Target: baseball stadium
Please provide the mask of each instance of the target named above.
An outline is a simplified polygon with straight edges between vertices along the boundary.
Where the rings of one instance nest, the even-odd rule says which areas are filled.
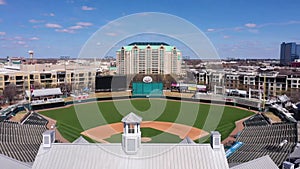
[[[270,165],[281,166],[291,150],[295,147],[297,140],[297,126],[281,113],[276,111],[263,113],[259,112],[260,102],[250,99],[228,96],[201,94],[196,95],[194,90],[203,91],[203,85],[198,89],[196,85],[188,84],[175,85],[152,75],[143,75],[145,78],[135,77],[130,79],[120,76],[96,76],[96,93],[73,95],[62,100],[60,89],[35,89],[34,93],[37,100],[32,101],[31,105],[20,105],[8,108],[5,120],[0,122],[3,133],[0,138],[4,144],[8,144],[5,140],[12,139],[17,141],[9,143],[8,147],[16,147],[12,149],[0,145],[0,151],[4,154],[23,162],[34,162],[34,169],[40,164],[44,167],[45,161],[51,157],[40,156],[47,144],[51,142],[53,149],[57,146],[77,145],[78,148],[85,145],[98,145],[110,151],[114,150],[114,146],[118,148],[120,144],[124,145],[123,141],[131,138],[125,133],[139,132],[142,149],[150,151],[161,146],[174,145],[194,144],[200,147],[210,142],[213,148],[208,151],[213,154],[216,145],[220,144],[224,145],[225,153],[219,157],[225,157],[220,159],[225,167],[229,164],[233,166],[261,158],[270,161]],[[214,135],[212,131],[216,131],[220,137],[220,143],[216,144],[211,140]],[[30,140],[30,150],[20,144],[25,140]],[[15,129],[23,136],[19,138],[10,134]],[[172,86],[176,86],[175,91],[169,90]],[[29,128],[34,134],[28,134]],[[49,138],[54,141],[44,141]],[[188,151],[187,147],[181,151]],[[43,142],[40,149],[40,142]],[[86,157],[91,157],[92,153]],[[96,152],[102,154],[105,152]],[[213,158],[217,157],[211,154]],[[132,144],[138,146],[140,144]]]
[[[187,136],[196,142],[205,142],[209,136],[209,132],[213,130],[219,131],[222,136],[222,140],[226,139],[236,127],[235,122],[253,115],[255,111],[232,105],[226,105],[226,101],[217,100],[208,104],[207,100],[191,99],[192,93],[181,93],[166,91],[163,90],[163,83],[159,82],[145,83],[136,81],[129,85],[132,86],[132,91],[118,91],[126,88],[127,82],[125,77],[116,76],[112,80],[107,77],[99,77],[96,85],[99,92],[92,95],[85,99],[77,100],[66,102],[66,106],[62,107],[38,110],[39,113],[51,121],[55,121],[57,129],[65,141],[72,142],[81,136],[91,142],[110,143],[121,142],[121,134],[123,131],[123,125],[120,120],[126,115],[133,112],[144,119],[141,124],[142,136],[142,142],[153,143],[178,143]],[[209,116],[209,113],[215,113],[215,116]],[[105,92],[110,88],[113,92]],[[209,121],[210,125],[204,122]],[[155,82],[157,77],[153,77]],[[208,119],[213,117],[215,119]]]

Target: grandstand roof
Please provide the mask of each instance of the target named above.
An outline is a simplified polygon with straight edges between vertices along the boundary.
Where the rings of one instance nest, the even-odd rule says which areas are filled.
[[[269,156],[270,155],[266,155],[266,156],[261,157],[253,160],[230,168],[231,169],[257,169],[261,168],[266,169],[280,169],[277,166],[272,160]]]
[[[182,144],[196,144],[191,138],[187,136],[188,137],[186,137],[179,143]]]
[[[33,165],[33,169],[50,169],[57,168],[66,169],[70,168],[75,169],[90,168],[88,169],[104,168],[108,169],[123,168],[138,169],[142,168],[147,169],[186,168],[193,169],[208,168],[229,169],[225,154],[223,145],[220,149],[212,149],[210,144],[149,144],[151,143],[141,144],[139,151],[134,155],[127,155],[122,149],[121,144],[114,143],[110,144],[98,144],[94,143],[86,144],[62,143],[54,143],[51,148],[46,148],[40,147],[39,152]]]
[[[47,96],[54,95],[61,95],[62,93],[60,89],[61,88],[50,88],[46,89],[37,89],[33,90],[33,92],[31,93],[33,97]],[[27,89],[25,92],[26,92],[27,97],[29,97],[30,93]]]
[[[75,143],[82,143],[80,144],[86,143],[90,143],[88,141],[81,136],[79,137],[71,143],[77,144]]]
[[[28,163],[21,162],[19,161],[4,155],[0,154],[0,163],[2,167],[5,166],[5,169],[31,169],[31,165],[27,164]]]

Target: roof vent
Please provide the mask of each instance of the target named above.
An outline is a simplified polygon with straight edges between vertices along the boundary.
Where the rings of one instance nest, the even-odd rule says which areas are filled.
[[[54,144],[55,138],[55,130],[49,130],[45,131],[42,135],[43,135],[43,147],[46,148],[50,148],[52,144],[53,142]]]
[[[221,147],[221,134],[217,131],[212,131],[211,134],[211,138],[210,142],[211,146],[214,150],[222,148]]]

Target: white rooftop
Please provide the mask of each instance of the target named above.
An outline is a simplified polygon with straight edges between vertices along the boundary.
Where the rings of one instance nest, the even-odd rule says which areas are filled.
[[[261,169],[259,168],[268,169],[279,169],[278,167],[269,156],[270,155],[267,155],[262,157],[246,162],[241,164],[230,168],[231,169]]]
[[[28,164],[17,160],[4,155],[0,154],[0,168],[4,167],[5,165],[5,169],[31,169],[31,165]]]
[[[51,95],[61,95],[62,93],[60,89],[61,88],[49,88],[45,89],[34,89],[32,93],[32,97],[48,96]],[[31,93],[27,90],[25,91],[27,96],[31,95],[29,94]]]
[[[182,144],[196,144],[191,138],[187,136],[188,137],[186,137],[179,143]]]
[[[79,144],[78,143],[82,144],[86,143],[87,145],[89,142],[81,136],[79,137],[71,143],[77,144],[75,143]]]
[[[91,143],[87,144],[65,143],[54,143],[51,148],[45,148],[41,145],[37,156],[32,168],[35,169],[80,169],[84,168],[93,169],[103,168],[108,169],[141,169],[139,168],[148,169],[192,169],[229,169],[223,146],[217,150],[213,150],[209,144],[142,144],[136,155],[127,155],[122,149],[121,144],[101,144]]]
[[[134,123],[141,123],[142,119],[143,118],[139,116],[132,112],[130,113],[124,117],[123,118],[121,121],[125,123],[129,123],[127,124]]]

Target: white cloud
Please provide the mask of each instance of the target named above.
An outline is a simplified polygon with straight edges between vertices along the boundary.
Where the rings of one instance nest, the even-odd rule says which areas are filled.
[[[248,23],[243,26],[250,28],[255,28],[257,25],[253,23]]]
[[[46,16],[49,16],[54,17],[56,15],[53,13],[45,13],[42,15]]]
[[[76,25],[74,26],[69,27],[69,29],[75,30],[82,29],[84,27],[80,25]]]
[[[86,27],[94,25],[92,24],[94,23],[86,22],[78,22],[77,25],[80,26]]]
[[[275,22],[265,23],[257,26],[257,27],[261,27],[274,26],[282,26],[289,25],[300,24],[300,21],[298,20],[289,20],[291,21],[283,22]]]
[[[247,23],[242,26],[230,27],[224,28],[211,28],[207,29],[207,32],[216,32],[233,31],[238,32],[247,31],[251,33],[259,33],[259,28],[269,27],[274,26],[280,26],[293,25],[300,24],[300,20],[288,20],[290,21],[282,22],[272,22],[259,24],[251,23]],[[109,29],[108,27],[107,29]]]
[[[16,44],[21,45],[25,45],[27,43],[24,41],[17,41]]]
[[[6,35],[6,32],[0,32],[0,36],[2,36]]]
[[[67,29],[72,30],[77,30],[85,28],[93,25],[93,23],[87,22],[77,22],[76,25],[72,26]],[[75,31],[71,32],[74,33],[74,32]]]
[[[50,23],[48,23],[44,25],[48,28],[62,28],[62,26],[58,24]]]
[[[75,33],[75,31],[70,29],[55,29],[56,32],[69,33]]]
[[[81,9],[85,11],[89,11],[97,9],[95,8],[86,6],[82,6],[82,8]]]
[[[32,23],[40,23],[44,22],[44,20],[40,20],[30,19],[29,22]]]
[[[227,35],[224,35],[223,38],[225,39],[229,39],[231,37]]]
[[[0,0],[0,5],[5,5],[6,4],[5,0]]]
[[[28,40],[36,41],[34,40],[39,40],[39,38],[37,37],[33,37]]]
[[[206,32],[214,32],[216,30],[212,28],[210,28],[206,30],[208,31]]]

